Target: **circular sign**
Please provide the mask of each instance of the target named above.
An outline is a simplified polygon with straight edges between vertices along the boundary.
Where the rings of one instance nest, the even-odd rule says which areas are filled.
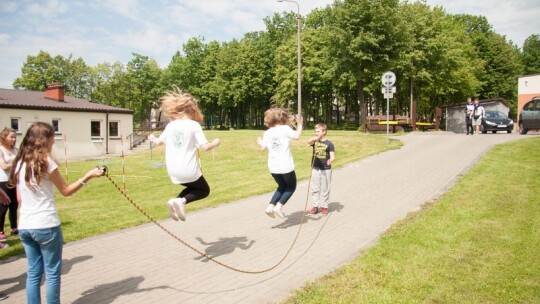
[[[382,84],[386,87],[390,87],[394,84],[396,80],[396,76],[393,72],[389,71],[386,71],[382,76],[381,81],[382,79]]]

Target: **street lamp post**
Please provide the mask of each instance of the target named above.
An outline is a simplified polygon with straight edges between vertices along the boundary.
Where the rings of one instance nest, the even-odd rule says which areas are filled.
[[[298,90],[297,94],[298,102],[298,115],[301,115],[301,82],[302,76],[301,67],[302,69],[301,62],[301,19],[300,10],[298,2],[297,2],[293,0],[276,0],[279,2],[291,2],[296,4],[297,8],[297,80],[298,86],[297,90]]]

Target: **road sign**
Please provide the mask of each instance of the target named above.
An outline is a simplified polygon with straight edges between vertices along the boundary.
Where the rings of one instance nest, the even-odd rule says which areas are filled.
[[[390,71],[386,71],[382,76],[381,81],[382,79],[382,84],[386,87],[390,87],[395,84],[396,79],[396,75],[392,72]]]
[[[393,93],[384,93],[384,98],[390,99],[393,98]]]
[[[393,87],[382,87],[381,93],[382,92],[383,94],[390,93],[396,93],[397,91],[395,86],[391,86]]]

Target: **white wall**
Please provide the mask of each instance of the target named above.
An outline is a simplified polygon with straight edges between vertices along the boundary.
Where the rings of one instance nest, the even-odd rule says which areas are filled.
[[[23,137],[30,124],[36,121],[40,121],[51,123],[54,118],[60,120],[60,133],[55,136],[56,143],[53,147],[53,154],[58,160],[71,159],[90,158],[99,157],[106,154],[120,154],[123,148],[126,153],[129,149],[129,143],[125,138],[133,132],[133,119],[131,114],[121,114],[113,113],[107,114],[103,113],[85,112],[53,111],[28,110],[20,109],[7,109],[3,108],[0,114],[0,128],[10,127],[11,118],[20,118],[19,125],[20,131],[17,135],[17,146],[21,143]],[[122,141],[120,136],[116,137],[111,137],[106,141],[106,120],[110,121],[119,121],[119,134],[125,139]],[[101,121],[101,133],[99,137],[91,137],[91,121]]]

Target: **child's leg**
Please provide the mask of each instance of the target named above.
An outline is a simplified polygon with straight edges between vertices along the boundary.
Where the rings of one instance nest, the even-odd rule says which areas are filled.
[[[278,202],[279,202],[283,194],[287,187],[283,174],[277,174],[271,173],[272,176],[278,185],[278,186],[272,197],[270,201],[270,204],[274,205]]]
[[[311,178],[311,184],[312,202],[312,206],[315,207],[319,207],[320,201],[321,181],[321,170],[316,169],[312,169]]]
[[[184,198],[187,204],[194,201],[202,199],[208,196],[210,192],[210,188],[203,175],[199,179],[193,182],[181,184],[186,187],[178,196],[180,198]]]
[[[283,192],[279,201],[284,206],[293,194],[296,188],[297,183],[295,171],[294,170],[290,172],[282,175],[283,180],[285,184],[285,189]]]
[[[321,177],[320,181],[321,183],[321,194],[320,192],[321,199],[321,203],[320,207],[328,209],[331,184],[332,170],[330,169],[328,170],[320,170]]]

